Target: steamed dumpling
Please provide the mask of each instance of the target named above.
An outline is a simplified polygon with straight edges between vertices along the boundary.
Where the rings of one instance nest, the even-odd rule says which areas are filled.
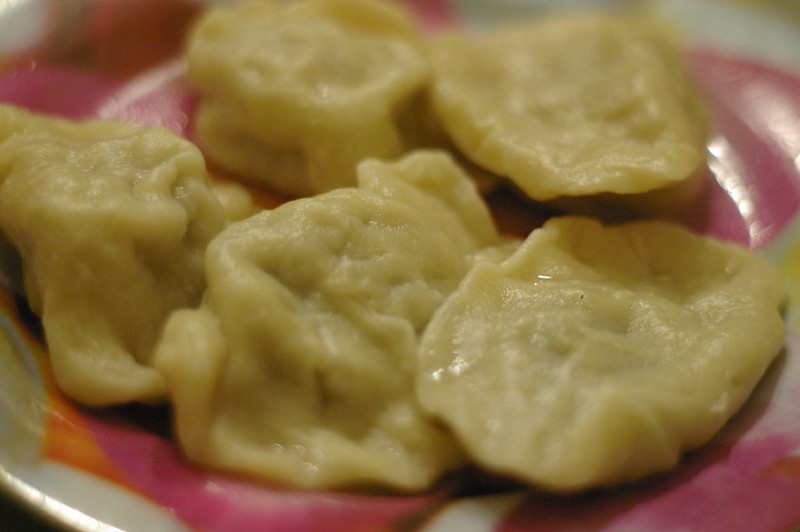
[[[532,233],[514,255],[501,264],[481,263],[436,312],[421,340],[417,394],[424,409],[450,426],[477,464],[551,490],[572,491],[632,480],[674,467],[681,452],[707,442],[739,408],[781,348],[785,329],[779,310],[783,295],[782,279],[766,262],[739,246],[697,236],[680,227],[662,222],[642,222],[606,227],[586,217],[554,218]]]
[[[510,180],[529,197],[540,200],[607,193],[629,195],[680,185],[698,174],[705,158],[705,121],[700,99],[687,74],[676,45],[656,26],[647,20],[602,14],[583,13],[553,16],[478,34],[446,35],[436,43],[433,53],[434,80],[431,90],[432,102],[445,129],[462,152],[475,163]],[[687,187],[690,193],[698,187]]]
[[[189,75],[202,97],[197,117],[197,133],[201,144],[212,160],[228,171],[291,196],[305,196],[356,183],[356,166],[365,157],[395,157],[405,151],[397,116],[408,106],[416,104],[431,72],[412,18],[396,6],[377,0],[306,0],[299,2],[255,1],[213,9],[202,18],[190,37],[188,49]]]
[[[99,121],[80,123],[36,115],[14,107],[0,105],[0,227],[23,258],[26,296],[32,309],[41,317],[56,380],[62,389],[74,399],[93,406],[139,400],[147,401],[166,397],[166,380],[150,365],[153,348],[167,315],[174,309],[198,304],[205,285],[202,257],[206,245],[226,224],[222,208],[208,187],[203,157],[194,146],[167,129],[139,127],[124,123]]]
[[[299,199],[231,225],[210,243],[207,254],[208,290],[200,309],[177,311],[167,325],[155,364],[170,380],[178,439],[187,457],[198,463],[305,488],[384,486],[405,490],[426,488],[445,471],[462,463],[464,456],[451,437],[418,408],[413,391],[418,338],[436,308],[458,284],[476,258],[500,243],[486,208],[469,179],[443,154],[419,153],[395,163],[367,161],[359,168],[360,187],[335,190],[312,198]]]

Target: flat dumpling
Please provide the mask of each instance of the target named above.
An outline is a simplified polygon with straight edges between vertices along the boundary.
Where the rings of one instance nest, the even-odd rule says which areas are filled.
[[[485,467],[555,491],[573,491],[637,479],[675,466],[682,452],[707,442],[738,409],[782,347],[785,329],[779,310],[783,296],[782,278],[766,262],[740,246],[695,235],[676,225],[649,221],[608,227],[588,218],[566,217],[552,219],[533,232],[517,252],[501,264],[479,263],[435,314],[421,340],[417,391],[421,406],[451,427],[474,460]]]
[[[198,305],[204,286],[202,255],[206,245],[226,224],[222,208],[208,187],[203,157],[195,147],[166,128],[142,128],[124,123],[96,121],[81,123],[37,115],[15,107],[0,106],[0,227],[19,252],[23,261],[25,291],[31,307],[41,318],[55,376],[60,387],[72,398],[92,406],[139,400],[148,401],[166,397],[166,381],[150,364],[154,345],[167,315],[177,307]]]
[[[446,431],[420,411],[413,394],[417,341],[433,312],[456,286],[483,249],[500,243],[486,209],[469,179],[444,154],[420,153],[395,163],[369,161],[360,167],[361,187],[340,189],[310,198],[299,199],[231,225],[209,244],[206,261],[209,285],[201,308],[178,311],[170,318],[156,356],[156,365],[170,381],[178,441],[188,457],[197,463],[304,488],[384,486],[406,491],[428,487],[444,471],[463,463],[463,454]]]
[[[434,80],[431,89],[432,103],[446,131],[461,151],[475,163],[510,180],[529,197],[538,200],[608,193],[626,195],[637,194],[694,181],[705,160],[706,123],[700,97],[688,77],[677,47],[660,27],[643,18],[594,13],[554,15],[477,34],[446,35],[433,46]],[[693,193],[698,187],[687,186],[684,192]]]
[[[257,1],[215,8],[204,15],[190,36],[187,53],[190,77],[202,98],[197,114],[197,134],[201,145],[212,161],[233,173],[292,196],[305,196],[356,183],[356,166],[365,157],[395,157],[405,151],[398,116],[406,106],[415,105],[431,73],[413,19],[397,6],[377,0],[305,0],[298,2]]]

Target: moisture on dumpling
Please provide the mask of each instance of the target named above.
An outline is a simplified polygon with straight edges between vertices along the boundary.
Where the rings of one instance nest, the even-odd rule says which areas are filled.
[[[705,121],[700,99],[686,72],[677,47],[658,26],[647,19],[604,14],[585,13],[552,16],[479,34],[446,35],[435,44],[433,54],[434,79],[431,91],[432,102],[447,133],[470,160],[509,179],[529,197],[541,201],[566,196],[587,196],[606,193],[630,195],[673,186],[697,178],[705,159]],[[684,193],[691,193],[698,187],[686,187]]]
[[[89,121],[82,123],[37,115],[11,106],[0,106],[0,228],[17,248],[23,260],[25,290],[30,306],[41,318],[56,380],[65,393],[83,403],[94,405],[166,398],[166,380],[150,366],[152,351],[166,317],[174,309],[198,304],[204,287],[202,254],[208,241],[225,226],[223,209],[208,187],[205,166],[199,150],[169,130],[161,128],[144,128],[120,122]]]
[[[515,254],[500,264],[483,263],[475,267],[433,317],[421,340],[417,393],[422,406],[450,426],[477,464],[551,490],[572,491],[637,479],[675,466],[682,452],[707,442],[740,407],[781,348],[785,329],[779,310],[783,295],[782,279],[768,263],[740,246],[695,235],[676,225],[649,221],[608,227],[585,217],[554,218],[532,233]]]
[[[395,163],[368,161],[359,168],[360,186],[296,200],[231,225],[209,244],[206,261],[209,286],[200,309],[176,311],[168,323],[156,356],[156,365],[170,381],[178,439],[186,455],[194,462],[304,488],[382,486],[404,490],[426,488],[445,471],[463,463],[463,454],[447,432],[421,412],[413,392],[418,338],[435,309],[457,285],[482,250],[500,243],[487,211],[470,180],[445,155],[420,152]]]
[[[225,218],[229,221],[236,221],[244,219],[260,211],[261,207],[253,196],[248,188],[237,182],[218,179],[209,179],[209,186],[214,195],[220,203],[225,214]]]
[[[228,171],[291,196],[305,196],[356,183],[356,165],[366,157],[398,157],[404,150],[401,128],[397,121],[406,106],[415,106],[431,72],[411,16],[390,3],[377,0],[306,0],[298,2],[254,1],[213,9],[204,15],[190,36],[188,47],[189,76],[202,97],[197,116],[197,132],[200,143],[212,161]]]

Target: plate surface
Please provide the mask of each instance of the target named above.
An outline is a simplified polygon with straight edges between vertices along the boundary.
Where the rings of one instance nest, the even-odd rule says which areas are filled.
[[[503,486],[487,480],[478,486],[457,478],[443,482],[434,492],[409,497],[339,493],[305,493],[246,482],[186,465],[171,441],[167,409],[136,406],[98,411],[77,408],[56,390],[35,322],[13,290],[19,280],[0,278],[0,489],[44,518],[82,529],[104,525],[129,530],[320,530],[576,530],[786,530],[800,522],[800,319],[795,312],[800,290],[800,77],[800,14],[751,4],[685,0],[654,1],[652,8],[686,32],[688,66],[707,99],[713,127],[708,146],[710,190],[685,221],[691,228],[749,245],[772,260],[787,277],[789,330],[786,347],[743,409],[708,446],[689,455],[674,472],[632,486],[565,499]],[[203,7],[201,3],[158,0],[30,1],[0,2],[0,101],[73,118],[100,116],[163,125],[190,136],[194,94],[184,78],[184,64],[176,58],[187,26]],[[610,6],[623,1],[407,0],[429,30],[447,25],[486,26],[528,15],[536,16],[558,6]],[[12,271],[14,254],[0,246],[2,271]]]

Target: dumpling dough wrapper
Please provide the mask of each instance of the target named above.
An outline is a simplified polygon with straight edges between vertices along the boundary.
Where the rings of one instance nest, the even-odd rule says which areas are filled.
[[[75,122],[39,115],[7,105],[0,106],[0,228],[22,256],[26,296],[32,309],[41,318],[56,381],[67,395],[89,406],[166,399],[166,380],[150,365],[153,348],[166,318],[175,308],[198,305],[205,286],[202,254],[207,244],[227,223],[221,205],[209,188],[203,157],[197,148],[170,130],[108,121]]]
[[[296,2],[258,1],[214,8],[204,15],[191,34],[187,52],[190,78],[201,95],[197,118],[198,141],[212,162],[232,173],[290,196],[306,196],[340,187],[356,185],[356,165],[367,157],[396,157],[407,151],[398,117],[419,102],[422,91],[430,79],[430,66],[412,17],[396,5],[378,0],[307,0]]]
[[[705,444],[742,405],[784,343],[784,324],[779,309],[784,295],[781,277],[767,262],[740,246],[696,235],[677,225],[652,220],[606,227],[587,217],[554,218],[532,233],[515,254],[501,264],[483,263],[475,267],[460,286],[437,311],[421,339],[417,391],[421,406],[450,426],[476,462],[490,470],[518,478],[548,490],[568,492],[630,481],[674,467],[683,451]]]
[[[701,97],[688,76],[678,46],[664,29],[646,18],[596,13],[553,15],[476,34],[462,33],[442,36],[433,46],[434,79],[431,89],[431,100],[444,128],[464,155],[476,164],[506,178],[528,196],[539,201],[604,194],[636,195],[656,190],[680,188],[681,194],[670,192],[665,198],[676,204],[682,195],[696,194],[705,160],[706,119]]]
[[[487,210],[470,179],[443,154],[420,153],[394,163],[368,161],[359,166],[360,187],[339,189],[311,198],[298,199],[230,226],[209,245],[206,262],[210,286],[200,309],[177,311],[169,321],[155,363],[170,381],[178,439],[188,459],[204,465],[304,488],[343,488],[380,487],[407,490],[425,489],[445,471],[463,463],[463,453],[447,432],[418,409],[413,392],[418,338],[435,309],[456,286],[475,260],[500,243]]]

